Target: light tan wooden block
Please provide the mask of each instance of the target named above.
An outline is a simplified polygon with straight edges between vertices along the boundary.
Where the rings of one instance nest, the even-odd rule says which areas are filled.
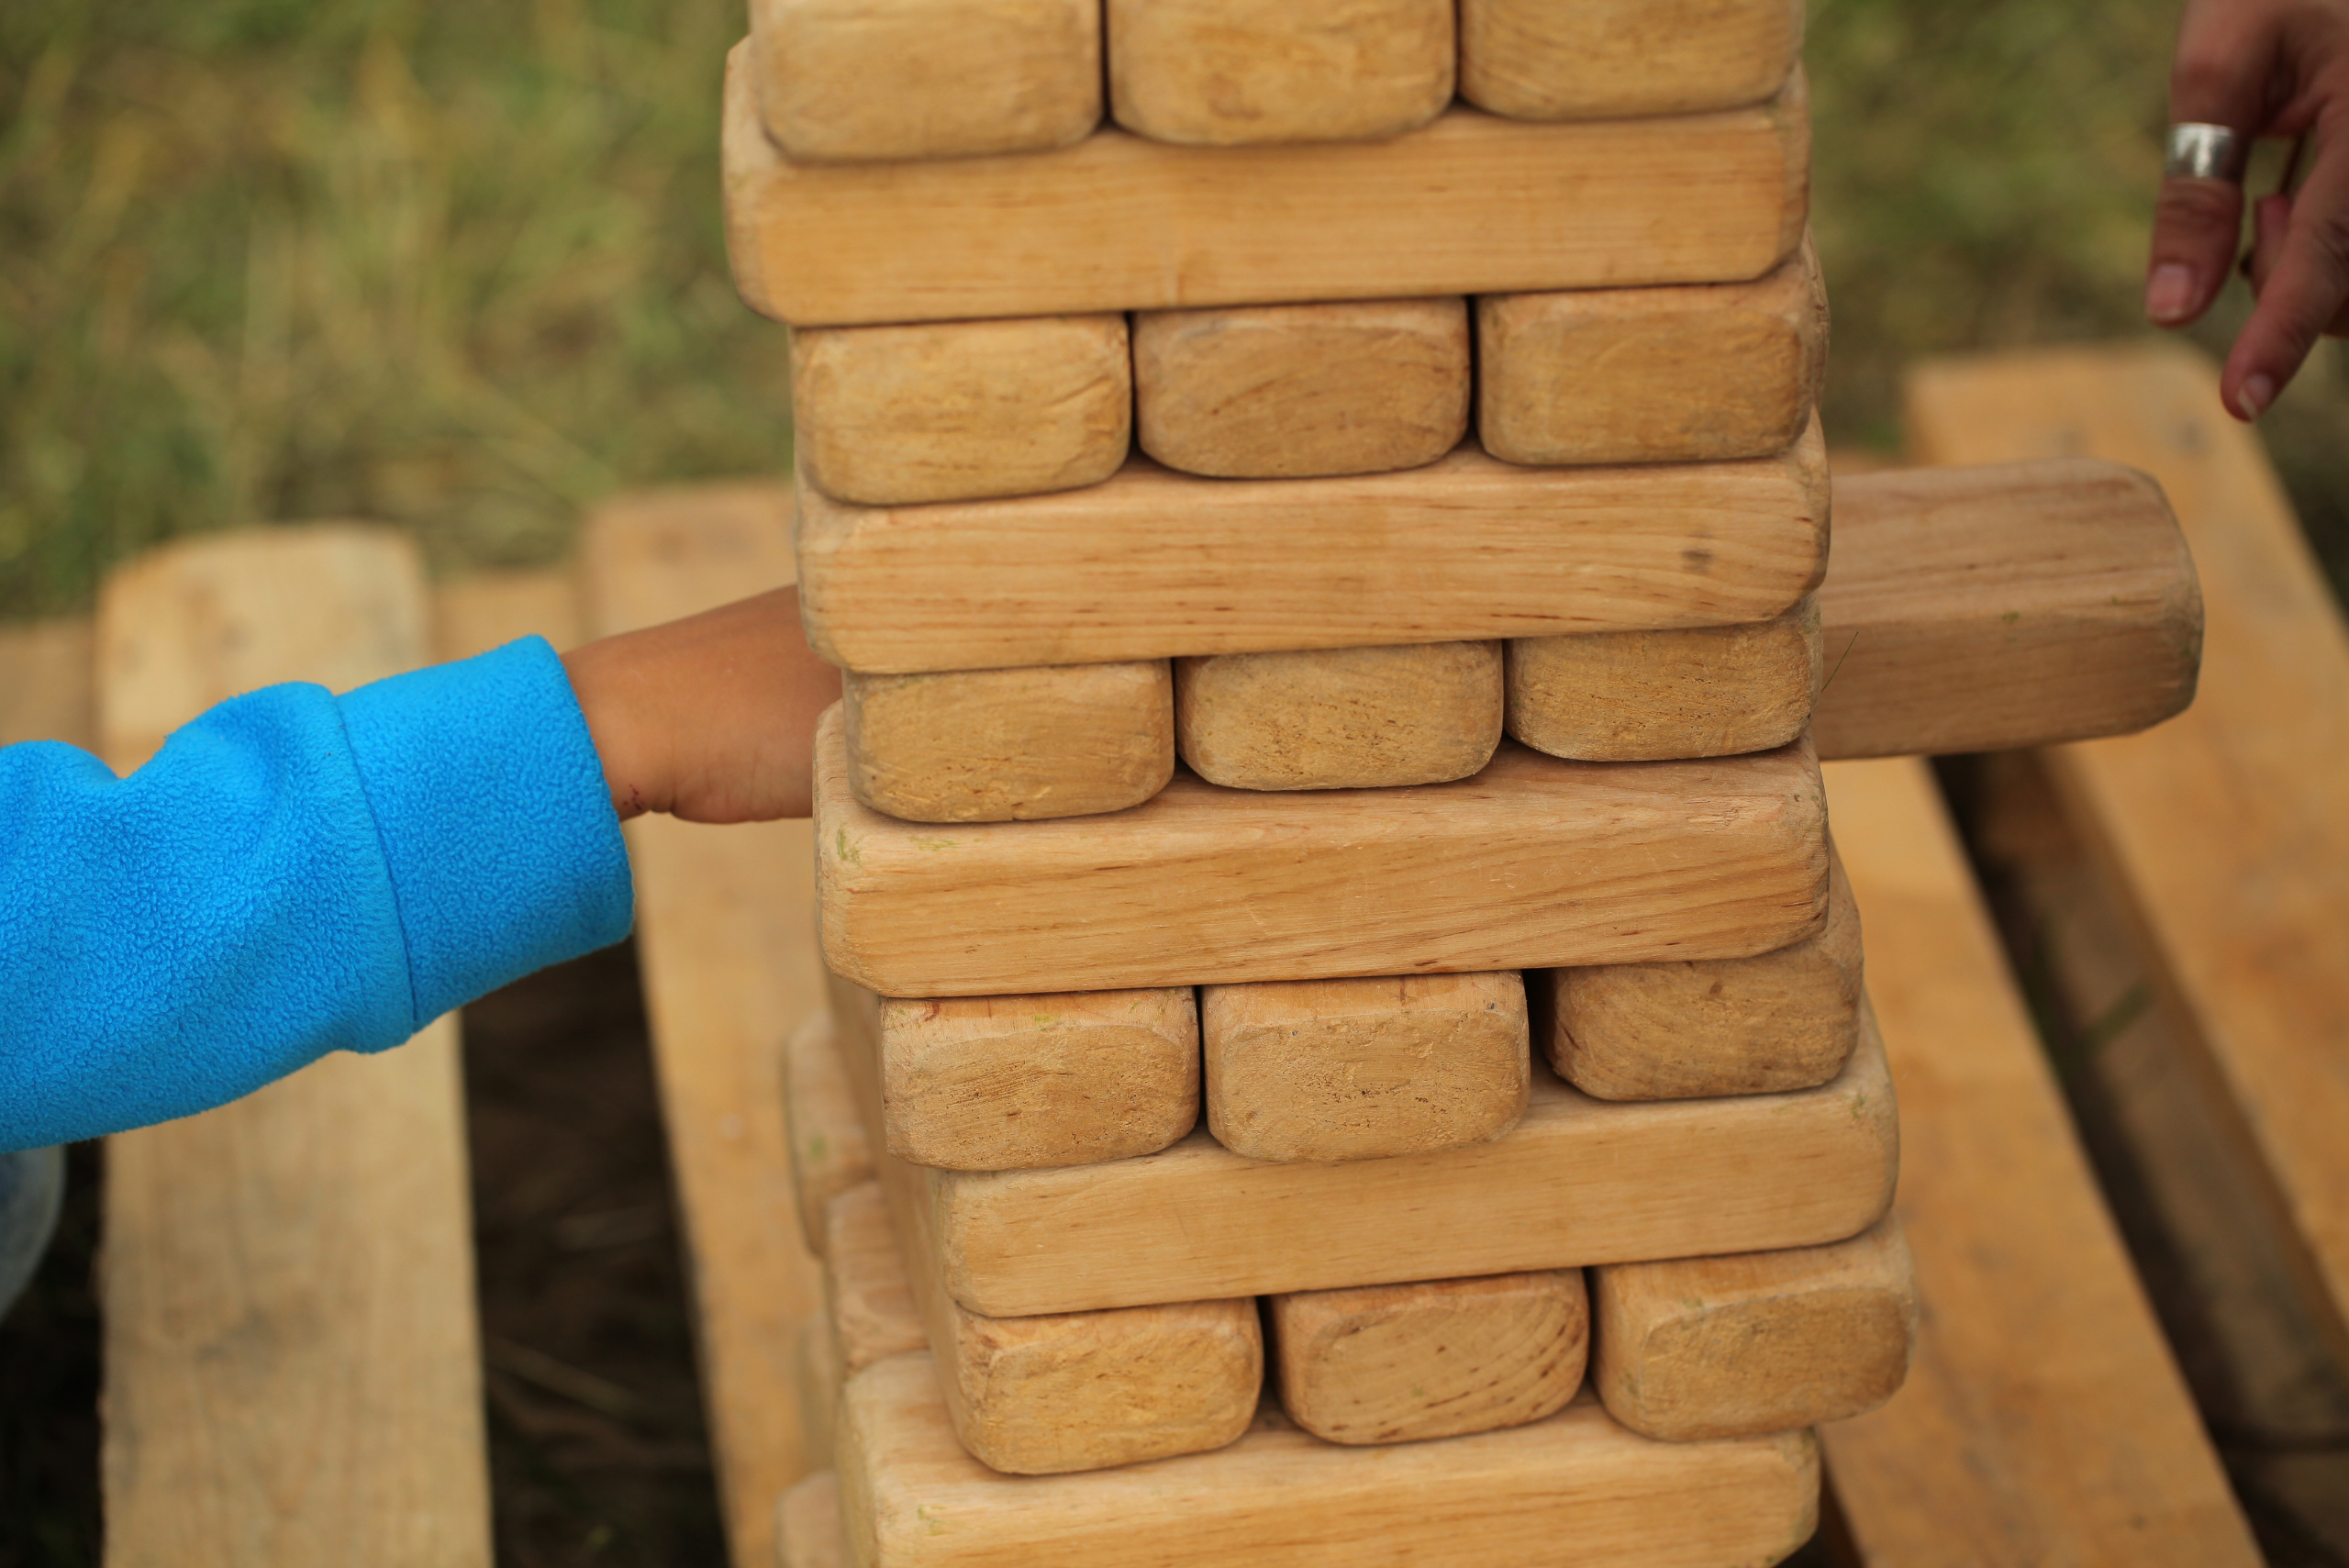
[[[828,1468],[812,1473],[785,1493],[779,1503],[776,1530],[779,1556],[778,1568],[854,1568],[841,1523],[837,1472]]]
[[[1147,312],[1135,317],[1133,363],[1139,444],[1156,461],[1178,471],[1226,479],[1322,477],[1395,471],[1430,463],[1453,450],[1466,434],[1472,375],[1467,303],[1453,297]]]
[[[834,710],[818,726],[815,813],[823,950],[833,971],[891,996],[1000,995],[1739,956],[1775,950],[1812,932],[1824,916],[1826,850],[1815,762],[1801,745],[1746,758],[1625,768],[1557,761],[1506,746],[1483,773],[1455,784],[1376,791],[1257,793],[1223,790],[1183,776],[1146,805],[1109,816],[1034,823],[961,825],[947,832],[889,819],[858,804],[848,790],[841,721]]]
[[[879,1029],[886,1143],[891,1153],[914,1164],[964,1170],[1014,1169],[1082,1164],[1155,1153],[1188,1134],[1198,1119],[1201,1076],[1200,1023],[1193,990],[1181,988],[880,1002]]]
[[[1499,642],[1485,641],[1208,656],[1175,661],[1176,748],[1191,769],[1210,784],[1253,790],[1330,789],[1438,784],[1468,777],[1489,762],[1502,736],[1504,661]]]
[[[798,329],[792,334],[793,432],[796,460],[810,484],[837,498],[869,505],[905,505],[1059,491],[1096,484],[1113,474],[1128,456],[1132,420],[1132,373],[1126,317],[1112,314],[1008,320]]]
[[[1531,1092],[1530,1038],[1523,981],[1514,971],[1503,973],[1209,985],[1200,993],[1209,1128],[1219,1142],[1236,1154],[1259,1160],[1334,1162],[1420,1153],[1490,1141],[1518,1125]]]
[[[1642,1101],[1785,1092],[1823,1084],[1839,1073],[1857,1043],[1864,983],[1859,916],[1840,862],[1831,859],[1827,924],[1819,933],[1776,951],[1744,959],[1606,966],[1544,972],[1531,981],[1546,1004],[1544,1049],[1552,1067],[1586,1093],[1605,1100]]]
[[[883,1362],[851,1382],[841,1470],[842,1514],[855,1562],[877,1568],[1324,1568],[1334,1562],[1401,1568],[1716,1568],[1775,1561],[1813,1531],[1819,1483],[1815,1445],[1807,1433],[1704,1445],[1661,1445],[1627,1432],[1587,1399],[1543,1421],[1505,1431],[1396,1447],[1373,1456],[1313,1439],[1268,1408],[1243,1440],[1223,1451],[1082,1477],[1019,1481],[992,1474],[961,1452],[922,1357]]]
[[[843,1378],[828,1311],[819,1300],[813,1312],[792,1328],[792,1395],[797,1408],[801,1451],[810,1462],[827,1462],[835,1449],[837,1407]]]
[[[827,1207],[827,1244],[825,1250],[826,1318],[832,1339],[831,1351],[842,1379],[884,1358],[929,1347],[911,1285],[898,1250],[881,1187],[869,1180],[833,1197]]]
[[[1826,567],[1829,482],[1823,446],[1813,435],[1785,454],[1735,463],[1543,470],[1500,463],[1471,446],[1418,471],[1308,481],[1198,480],[1136,460],[1108,484],[1082,493],[909,508],[856,507],[801,489],[797,540],[802,614],[813,647],[834,664],[866,672],[975,669],[1731,624],[1777,617],[1816,585]]]
[[[1391,137],[1422,127],[1450,105],[1455,79],[1456,30],[1451,0],[1294,0],[1280,6],[1252,5],[1251,0],[1107,0],[1111,115],[1120,126],[1158,141],[1208,146],[1375,139]]]
[[[1737,755],[1783,746],[1807,729],[1824,675],[1821,620],[1814,601],[1807,600],[1773,620],[1739,626],[1585,634],[1510,641],[1507,660],[1507,722],[1511,736],[1540,751],[1590,762],[1629,762]]]
[[[829,1207],[833,1198],[873,1177],[871,1149],[856,1116],[851,1085],[841,1068],[833,1016],[824,1008],[808,1016],[787,1040],[784,1053],[783,1086],[794,1199],[808,1251],[820,1258],[825,1255]]]
[[[740,50],[729,61],[723,144],[729,250],[737,286],[755,310],[796,325],[841,325],[1727,281],[1762,276],[1797,249],[1808,213],[1809,112],[1798,95],[1724,114],[1653,121],[1544,127],[1455,108],[1421,129],[1386,141],[1235,149],[1174,147],[1108,128],[1058,152],[845,167],[790,161],[762,131]]]
[[[1539,120],[1691,114],[1762,101],[1780,92],[1798,64],[1805,23],[1802,0],[1461,0],[1461,91],[1470,101],[1498,115]]]
[[[1919,1307],[1909,1252],[1896,1220],[1888,1217],[1855,1239],[1824,1247],[1605,1267],[1593,1271],[1592,1301],[1598,1343],[1594,1384],[1616,1420],[1650,1437],[1675,1441],[1746,1437],[1843,1420],[1881,1406],[1901,1386],[1918,1331]]]
[[[1384,1444],[1488,1431],[1540,1420],[1564,1407],[1581,1387],[1589,1345],[1589,1312],[1581,1272],[1569,1270],[1284,1295],[1268,1298],[1268,1316],[1283,1408],[1300,1427],[1333,1443]]]
[[[849,786],[861,803],[896,818],[929,823],[999,822],[1087,815],[1121,810],[1158,794],[1172,775],[1175,759],[1173,677],[1165,660],[876,676],[851,670],[843,678],[843,715]]]
[[[1892,1090],[1873,1026],[1865,1026],[1862,1045],[1831,1084],[1785,1095],[1620,1105],[1598,1102],[1540,1071],[1521,1123],[1499,1140],[1423,1155],[1337,1163],[1254,1162],[1230,1152],[1202,1129],[1158,1156],[1059,1170],[974,1173],[921,1170],[908,1185],[928,1229],[927,1251],[952,1297],[969,1307],[1005,1317],[1584,1266],[1593,1262],[1820,1244],[1857,1234],[1886,1211],[1898,1155]]]
[[[1783,450],[1809,426],[1824,373],[1829,335],[1826,299],[1813,249],[1809,244],[1769,276],[1753,283],[1486,296],[1476,302],[1479,437],[1488,452],[1506,461],[1533,465],[1738,460]]]
[[[981,154],[1030,152],[1069,146],[1092,133],[1102,116],[1101,17],[1097,0],[752,0],[746,64],[754,84],[759,126],[787,156],[814,162],[948,159]]]

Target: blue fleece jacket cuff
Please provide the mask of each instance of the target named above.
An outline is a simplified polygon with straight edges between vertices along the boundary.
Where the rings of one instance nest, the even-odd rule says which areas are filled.
[[[632,925],[633,891],[627,855],[598,756],[562,663],[545,639],[531,636],[479,657],[375,683],[340,698],[344,728],[381,839],[409,961],[415,1028],[518,976],[619,941]]]

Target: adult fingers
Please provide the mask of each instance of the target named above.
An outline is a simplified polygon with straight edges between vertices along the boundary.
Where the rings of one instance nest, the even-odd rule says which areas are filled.
[[[2277,6],[2259,0],[2190,0],[2182,21],[2170,92],[2172,123],[2206,123],[2232,128],[2244,148],[2268,118],[2266,98],[2280,34]],[[2242,191],[2236,180],[2177,174],[2165,177],[2156,208],[2146,290],[2146,314],[2164,326],[2185,325],[2205,313],[2223,285],[2237,252],[2242,221]]]
[[[2255,298],[2263,291],[2281,255],[2292,207],[2291,196],[2278,194],[2261,198],[2254,204],[2254,244],[2245,260],[2245,272]],[[2349,337],[2349,303],[2345,303],[2323,330],[2326,336]]]
[[[2280,211],[2285,222],[2280,240],[2272,246],[2273,264],[2264,268],[2254,252],[2259,300],[2229,356],[2221,384],[2222,398],[2237,417],[2249,421],[2262,415],[2297,372],[2318,339],[2349,306],[2349,150],[2338,129],[2321,126],[2312,134],[2314,165],[2304,187]],[[2262,216],[2272,225],[2279,211],[2271,202],[2262,202]]]

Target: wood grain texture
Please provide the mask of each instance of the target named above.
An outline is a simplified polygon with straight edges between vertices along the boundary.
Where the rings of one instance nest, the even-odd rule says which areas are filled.
[[[1903,1170],[1897,1212],[1912,1248],[1922,1315],[1917,1349],[1904,1390],[1878,1411],[1823,1429],[1842,1510],[1863,1562],[1890,1563],[2071,1562],[2087,1565],[2250,1565],[2260,1558],[2084,1161],[2056,1084],[1923,762],[1838,763],[1828,770],[1838,844],[1869,932],[1869,986],[1901,1090]]]
[[[1885,1212],[1898,1160],[1894,1104],[1880,1046],[1868,1034],[1842,1075],[1824,1087],[1781,1095],[1623,1105],[1601,1104],[1538,1072],[1523,1121],[1500,1140],[1431,1154],[1334,1164],[1253,1162],[1224,1150],[1202,1130],[1157,1156],[1059,1171],[920,1173],[939,1271],[954,1297],[974,1309],[1006,1316],[1574,1267],[1588,1263],[1817,1244],[1858,1233]]]
[[[1273,7],[1239,0],[1107,0],[1109,106],[1119,125],[1158,142],[1213,146],[1380,139],[1419,128],[1443,111],[1454,95],[1456,41],[1452,0],[1300,0]]]
[[[1789,1091],[1826,1083],[1841,1072],[1859,1039],[1863,988],[1863,957],[1858,913],[1842,866],[1831,855],[1827,924],[1820,931],[1782,950],[1742,959],[1606,966],[1539,972],[1528,982],[1544,1022],[1541,1041],[1552,1067],[1583,1092],[1604,1100],[1640,1101]]]
[[[1095,0],[752,0],[745,53],[765,135],[791,157],[818,162],[946,159],[1056,149],[1082,140],[1098,125],[1103,108],[1101,12]]]
[[[106,1562],[116,1568],[491,1562],[490,1512],[458,1034],[453,1016],[381,1055],[337,1052],[228,1106],[106,1140],[103,1268]],[[113,574],[101,588],[96,633],[99,734],[106,756],[126,773],[182,723],[227,697],[279,681],[309,679],[343,691],[425,662],[429,608],[421,560],[410,540],[391,529],[330,525],[217,535],[150,552]]]
[[[1219,1143],[1252,1160],[1332,1162],[1423,1153],[1493,1140],[1518,1125],[1531,1093],[1530,1036],[1523,982],[1517,972],[1212,985],[1200,991],[1208,1124]]]
[[[1728,281],[1763,276],[1797,248],[1808,213],[1809,113],[1797,93],[1753,108],[1660,121],[1537,127],[1456,108],[1419,130],[1386,141],[1238,149],[1172,147],[1108,128],[1061,152],[848,167],[789,161],[761,130],[742,49],[729,58],[722,145],[729,250],[738,288],[755,310],[796,325],[840,325]]]
[[[781,1041],[824,1000],[806,870],[812,857],[807,828],[796,823],[715,828],[645,817],[627,828],[638,902],[638,940],[665,1129],[683,1213],[706,1404],[733,1568],[772,1568],[775,1499],[812,1465],[796,1418],[795,1334],[821,1299],[818,1267],[791,1219],[796,1205],[783,1104]],[[707,484],[640,494],[609,505],[588,521],[580,540],[589,629],[599,636],[678,617],[790,582],[787,494],[776,485]]]
[[[816,651],[844,668],[888,673],[1745,623],[1777,616],[1816,586],[1826,568],[1829,484],[1822,446],[1808,440],[1784,455],[1745,462],[1538,470],[1499,463],[1472,447],[1409,473],[1309,481],[1203,481],[1136,461],[1106,484],[1079,494],[912,508],[850,507],[802,488],[797,534],[804,621]]]
[[[1549,754],[1595,762],[1628,762],[1735,755],[1785,745],[1808,729],[1823,677],[1821,620],[1814,601],[1806,600],[1773,620],[1737,626],[1594,633],[1511,640],[1507,647],[1507,729],[1519,741]]]
[[[1222,478],[1303,478],[1380,473],[1425,465],[1453,450],[1466,434],[1473,376],[1467,301],[1453,297],[1146,312],[1134,318],[1133,369],[1138,443],[1156,462],[1181,472]]]
[[[1828,673],[1812,728],[1823,757],[1855,757],[1994,750],[2124,733],[2162,722],[2193,701],[2201,653],[2203,605],[2192,558],[2159,486],[2143,473],[2088,458],[2062,458],[1986,468],[1890,471],[1853,476],[1835,485],[1835,554],[1819,596]]]
[[[0,670],[8,673],[0,685],[0,746],[37,740],[57,740],[90,751],[96,748],[94,628],[89,617],[72,617],[0,626]]]
[[[1762,101],[1779,92],[1798,65],[1804,28],[1802,0],[1589,0],[1565,6],[1550,0],[1461,0],[1461,91],[1470,101],[1497,114],[1538,120],[1690,114]]]
[[[1591,1272],[1591,1306],[1598,1342],[1593,1384],[1617,1421],[1649,1437],[1677,1441],[1753,1436],[1847,1419],[1885,1405],[1907,1378],[1920,1313],[1910,1255],[1897,1222],[1888,1218],[1858,1237],[1829,1246],[1607,1267]]]
[[[1107,480],[1128,456],[1132,426],[1133,380],[1126,317],[1110,314],[852,328],[799,328],[791,337],[793,452],[807,481],[829,495],[865,505],[897,505],[982,498],[1080,488]]]
[[[880,1360],[929,1348],[914,1291],[888,1214],[886,1199],[878,1183],[870,1180],[837,1194],[826,1207],[825,1315],[830,1336],[829,1351],[838,1364],[836,1384]]]
[[[914,1164],[963,1170],[1014,1169],[1082,1164],[1155,1153],[1187,1135],[1198,1120],[1201,1088],[1200,1031],[1195,994],[1186,987],[922,1000],[880,1000],[879,1029],[885,1133],[889,1152]]]
[[[1805,433],[1825,373],[1829,313],[1814,249],[1807,240],[1800,251],[1766,277],[1752,283],[1485,296],[1476,301],[1477,428],[1486,450],[1505,461],[1540,465],[1738,460],[1782,451]]]
[[[778,1545],[778,1568],[855,1568],[841,1525],[837,1472],[828,1469],[812,1473],[785,1493],[778,1505],[775,1533]]]
[[[808,1252],[820,1259],[826,1255],[827,1215],[835,1196],[873,1179],[871,1150],[854,1109],[853,1092],[840,1064],[835,1021],[828,1008],[810,1013],[790,1034],[785,1047],[783,1072],[785,1127],[796,1209]]]
[[[843,680],[843,723],[850,789],[868,807],[902,819],[935,823],[1032,820],[1117,811],[1151,798],[1172,778],[1175,758],[1174,681],[1166,661],[1156,661],[890,675],[846,672]]]
[[[1525,1428],[1364,1452],[1319,1441],[1267,1409],[1244,1439],[1226,1450],[1087,1476],[1039,1481],[996,1476],[960,1451],[923,1357],[884,1362],[852,1380],[846,1396],[841,1500],[854,1562],[874,1568],[1321,1568],[1335,1562],[1372,1568],[1710,1568],[1776,1561],[1816,1528],[1817,1449],[1808,1434],[1708,1445],[1659,1445],[1625,1432],[1588,1400]]]
[[[1177,750],[1191,770],[1211,784],[1255,790],[1386,787],[1443,783],[1468,777],[1486,766],[1502,738],[1504,681],[1501,644],[1487,641],[1208,656],[1174,662],[1174,721]]]
[[[824,953],[833,971],[891,996],[1000,995],[1745,956],[1798,941],[1823,919],[1827,858],[1816,766],[1804,747],[1717,762],[1627,766],[1565,762],[1508,747],[1474,779],[1408,789],[1261,794],[1220,789],[1184,776],[1145,805],[1107,817],[937,829],[897,822],[862,806],[847,790],[841,726],[836,709],[818,725],[815,809]]]
[[[1499,1429],[1542,1419],[1564,1407],[1581,1387],[1589,1345],[1589,1313],[1582,1273],[1570,1270],[1274,1296],[1266,1303],[1282,1407],[1292,1421],[1328,1441],[1358,1445],[1411,1441]]]

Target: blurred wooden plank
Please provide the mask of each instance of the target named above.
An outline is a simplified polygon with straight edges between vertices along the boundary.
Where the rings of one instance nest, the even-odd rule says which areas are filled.
[[[1826,773],[1837,840],[1866,929],[1868,980],[1902,1104],[1902,1177],[1895,1207],[1911,1241],[1923,1317],[1908,1385],[1880,1411],[1822,1429],[1830,1472],[1857,1553],[1872,1568],[2047,1563],[2210,1568],[2261,1561],[2099,1195],[1925,763],[1895,760],[1830,764]]]
[[[484,573],[462,576],[439,584],[434,593],[434,654],[440,662],[455,662],[484,652],[528,635],[542,635],[560,653],[585,640],[584,608],[576,569],[567,565],[540,570]]]
[[[457,1032],[453,1017],[383,1055],[335,1054],[228,1107],[107,1140],[104,1252],[106,1562],[114,1568],[312,1568],[316,1564],[489,1564],[490,1521]],[[341,690],[423,662],[428,604],[419,558],[393,531],[336,525],[221,536],[159,550],[119,571],[102,591],[97,636],[102,736],[117,768],[142,758],[173,728],[220,699],[276,681],[316,678]]]
[[[663,1114],[685,1213],[706,1389],[732,1560],[738,1568],[772,1568],[777,1499],[823,1457],[806,1453],[796,1411],[796,1331],[819,1300],[818,1273],[796,1222],[782,1093],[782,1047],[790,1029],[823,1002],[815,932],[810,828],[804,821],[717,828],[646,817],[628,828],[638,899],[639,938]],[[613,503],[588,523],[581,550],[589,632],[602,636],[680,617],[791,582],[787,493],[780,487],[732,484],[645,494]]]
[[[88,749],[95,746],[93,624],[88,617],[74,617],[0,626],[0,746],[33,740],[55,740]]]

